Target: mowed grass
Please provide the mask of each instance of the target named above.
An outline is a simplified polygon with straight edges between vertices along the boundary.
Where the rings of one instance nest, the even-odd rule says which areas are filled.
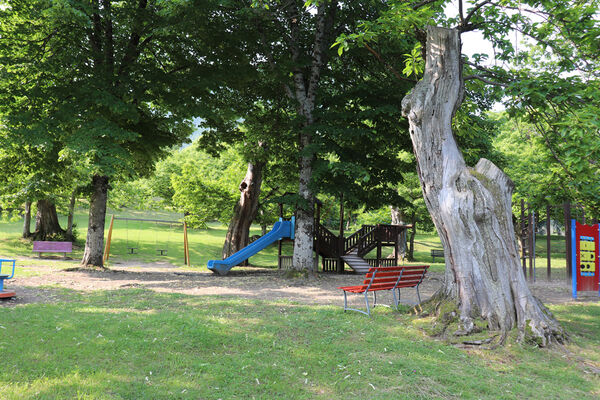
[[[165,294],[139,289],[85,293],[56,289],[64,300],[58,304],[32,304],[0,309],[0,396],[3,400],[20,399],[303,399],[435,399],[522,399],[526,398],[571,399],[597,399],[600,394],[600,378],[589,371],[589,363],[600,363],[600,304],[558,306],[552,309],[571,334],[572,340],[567,352],[513,344],[494,350],[466,350],[453,347],[425,336],[417,327],[414,317],[382,308],[376,310],[372,319],[358,313],[343,313],[340,307],[307,306],[291,303]]]
[[[105,244],[107,240],[111,216],[118,218],[114,221],[108,265],[118,266],[123,263],[130,264],[134,263],[165,262],[180,266],[184,265],[183,229],[181,224],[169,224],[153,222],[127,221],[117,219],[121,217],[177,221],[181,220],[182,214],[163,212],[115,211],[109,210],[106,217],[105,234]],[[227,228],[224,224],[210,223],[207,229],[188,229],[188,235],[190,258],[192,267],[205,268],[209,259],[221,259],[221,252]],[[20,239],[23,226],[22,219],[11,219],[4,217],[0,222],[0,257],[9,258],[34,257],[38,254],[32,252],[32,242]],[[45,259],[39,262],[45,265],[72,267],[74,262],[82,260],[88,221],[87,210],[79,210],[75,215],[76,230],[78,239],[73,248],[73,252],[69,256],[73,261],[62,262],[62,253],[44,253]],[[277,267],[277,243],[250,258],[250,264],[258,266]],[[257,225],[251,228],[250,235],[260,235],[261,231]],[[63,229],[66,225],[66,216],[58,216]],[[36,260],[28,260],[29,264],[36,264]],[[285,251],[290,252],[288,243]],[[159,249],[163,250],[164,255],[160,255]],[[135,254],[130,253],[133,246]]]

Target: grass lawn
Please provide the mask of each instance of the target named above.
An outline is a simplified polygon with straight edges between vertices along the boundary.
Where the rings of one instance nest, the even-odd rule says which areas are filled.
[[[44,287],[54,293],[55,303],[34,303],[0,308],[0,399],[272,399],[346,399],[500,399],[546,398],[553,399],[596,399],[600,397],[600,303],[556,305],[549,306],[572,337],[566,350],[534,348],[526,344],[511,344],[495,350],[460,349],[427,336],[421,328],[427,321],[384,308],[376,308],[372,319],[358,313],[342,313],[339,307],[303,305],[287,301],[269,301],[163,293],[137,288],[108,291],[79,292],[58,287]],[[165,260],[182,266],[182,233],[150,223],[137,224],[118,221],[114,229],[111,262],[144,262]],[[194,267],[204,268],[208,259],[219,258],[226,227],[214,224],[207,229],[190,231],[190,253]],[[31,257],[31,244],[18,239],[21,229],[20,221],[1,221],[0,226],[0,257]],[[440,247],[436,235],[420,234],[416,238],[415,255],[419,263],[431,263],[430,249]],[[80,259],[82,250],[79,246],[69,262],[58,259],[27,260],[27,264],[71,267]],[[276,266],[276,245],[252,258],[253,265]],[[132,218],[177,219],[174,215],[128,213]],[[82,212],[77,214],[79,237],[84,238],[87,215]],[[155,247],[168,243],[168,256],[156,256]],[[127,255],[127,244],[139,242],[139,254]],[[442,272],[444,263],[434,263],[432,269]],[[17,274],[42,274],[24,269],[18,269]],[[557,276],[561,267],[557,259]]]
[[[147,222],[114,220],[109,265],[127,262],[155,262],[164,261],[176,265],[184,266],[183,245],[183,230],[181,226]],[[209,259],[221,259],[221,252],[227,227],[218,223],[210,223],[207,229],[188,229],[188,238],[190,246],[190,259],[193,267],[205,267]],[[19,239],[22,232],[22,220],[9,220],[5,218],[0,220],[0,257],[9,257],[16,258],[37,256],[32,250],[32,242]],[[109,210],[106,220],[105,243],[111,216],[175,221],[181,219],[181,214],[164,212],[114,211]],[[87,210],[79,210],[74,217],[78,240],[70,257],[76,260],[82,259],[87,227]],[[277,245],[273,245],[249,259],[253,265],[277,267]],[[251,229],[251,235],[260,235],[260,228],[256,226]],[[66,227],[66,216],[59,216],[61,226]],[[166,256],[158,255],[157,248],[166,250]],[[136,247],[135,254],[129,254],[128,247]],[[61,260],[52,260],[56,265],[61,265]],[[47,265],[48,259],[41,262]],[[72,266],[72,262],[64,264]]]
[[[342,313],[338,307],[307,306],[286,302],[273,302],[157,293],[141,289],[132,289],[84,294],[57,288],[63,301],[57,304],[32,304],[0,309],[0,395],[1,399],[272,399],[344,399],[349,397],[363,399],[510,399],[537,398],[560,399],[597,399],[600,395],[600,379],[588,370],[581,357],[598,365],[600,359],[600,304],[569,305],[552,308],[573,337],[568,352],[533,348],[527,345],[511,345],[495,350],[462,350],[424,336],[413,317],[386,309],[377,309],[372,319],[356,313]]]

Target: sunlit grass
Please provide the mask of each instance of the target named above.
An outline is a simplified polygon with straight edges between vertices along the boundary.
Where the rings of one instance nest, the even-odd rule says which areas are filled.
[[[460,398],[505,399],[540,398],[565,399],[595,399],[600,393],[600,379],[584,371],[586,366],[575,357],[598,363],[600,356],[600,326],[600,304],[568,305],[551,308],[571,333],[572,343],[567,347],[574,357],[565,357],[563,352],[514,344],[495,350],[462,350],[427,337],[417,328],[413,317],[382,308],[376,309],[372,319],[356,313],[343,313],[339,307],[308,306],[291,303],[164,294],[136,289],[81,294],[63,289],[59,292],[68,301],[58,304],[34,304],[2,309],[0,327],[0,391],[2,399],[53,399],[76,398],[101,399],[199,399],[238,398],[335,399],[339,398],[400,399]]]

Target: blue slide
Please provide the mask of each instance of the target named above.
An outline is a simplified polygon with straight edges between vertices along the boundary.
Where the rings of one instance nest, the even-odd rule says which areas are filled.
[[[295,218],[293,216],[290,221],[285,221],[281,218],[274,225],[272,230],[268,233],[234,254],[223,260],[209,260],[207,266],[208,269],[221,275],[226,275],[231,268],[239,264],[264,249],[271,244],[284,238],[294,239]]]

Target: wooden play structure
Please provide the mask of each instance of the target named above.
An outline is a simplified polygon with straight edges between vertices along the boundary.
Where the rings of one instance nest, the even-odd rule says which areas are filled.
[[[365,273],[372,267],[386,267],[397,266],[399,262],[398,257],[401,243],[405,243],[408,229],[412,228],[412,225],[391,225],[387,224],[365,225],[349,236],[345,237],[344,232],[344,210],[342,201],[340,208],[340,217],[339,234],[335,235],[320,222],[322,203],[316,198],[314,248],[315,254],[321,258],[323,272],[344,273],[344,267],[346,263],[357,273]],[[286,239],[279,241],[278,260],[278,268],[286,268],[292,265],[292,256],[282,255],[282,244]],[[394,258],[382,258],[382,247],[395,247]],[[369,253],[376,248],[375,258],[365,258]],[[283,205],[279,204],[280,217],[283,217]]]

